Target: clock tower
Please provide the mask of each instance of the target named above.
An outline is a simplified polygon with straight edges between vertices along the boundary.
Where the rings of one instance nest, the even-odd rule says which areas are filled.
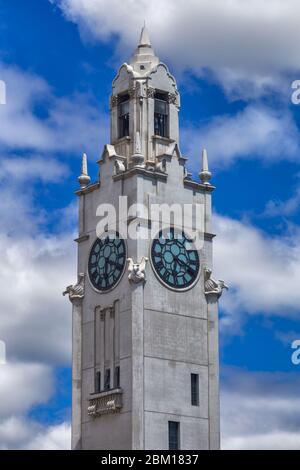
[[[73,305],[72,350],[72,449],[184,449],[218,449],[220,445],[218,319],[218,300],[225,285],[223,281],[216,281],[211,277],[212,259],[211,196],[214,188],[211,184],[206,151],[202,151],[202,164],[199,181],[194,181],[186,169],[186,159],[180,152],[178,119],[180,99],[175,79],[154,52],[145,26],[136,50],[130,61],[121,66],[113,82],[110,100],[111,130],[110,144],[105,145],[99,164],[99,175],[96,182],[90,182],[87,166],[87,156],[83,155],[78,194],[79,201],[78,282],[65,289]]]

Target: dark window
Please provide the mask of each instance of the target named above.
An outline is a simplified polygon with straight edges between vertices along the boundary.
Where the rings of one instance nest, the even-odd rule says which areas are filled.
[[[191,402],[192,406],[199,406],[199,375],[197,374],[191,374]]]
[[[110,389],[110,369],[106,369],[105,371],[105,375],[104,388],[106,390]]]
[[[164,137],[168,137],[168,110],[167,95],[162,93],[155,93],[154,110],[154,134]]]
[[[180,423],[178,422],[169,421],[168,423],[169,431],[169,450],[178,450],[180,447],[180,438],[179,440],[180,432]]]
[[[127,136],[129,136],[129,95],[121,95],[119,98],[119,138]]]
[[[114,381],[114,386],[115,388],[119,388],[120,386],[120,368],[118,365],[116,368],[115,366]]]
[[[96,371],[95,376],[95,393],[99,393],[101,390],[101,373],[100,371]]]

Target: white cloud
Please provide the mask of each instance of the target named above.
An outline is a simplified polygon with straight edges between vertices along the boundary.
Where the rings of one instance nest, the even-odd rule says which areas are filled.
[[[20,183],[31,184],[33,180],[37,181],[39,180],[44,183],[55,182],[60,182],[69,175],[69,168],[65,165],[52,158],[52,159],[48,157],[46,161],[44,157],[39,156],[29,157],[14,157],[10,156],[1,158],[0,165],[0,179],[7,179],[11,181],[13,179],[15,183]]]
[[[34,436],[30,442],[26,444],[25,449],[32,450],[70,450],[71,446],[71,427],[69,423],[62,423],[62,424],[51,426],[39,432]]]
[[[223,296],[221,302],[222,308],[228,316],[226,321],[233,322],[238,321],[240,313],[262,313],[266,315],[295,316],[299,310],[300,300],[299,282],[300,274],[300,238],[299,229],[294,228],[294,232],[283,237],[271,236],[251,225],[226,217],[214,215],[215,230],[218,235],[214,244],[215,274],[224,279],[229,284],[230,288]]]
[[[284,159],[298,161],[300,150],[300,144],[299,131],[288,111],[279,111],[256,105],[250,105],[242,111],[232,116],[225,115],[214,118],[209,123],[198,128],[192,127],[181,130],[182,142],[187,154],[191,156],[193,162],[198,162],[198,171],[200,163],[199,155],[202,147],[207,148],[210,165],[222,167],[229,165],[238,159],[252,159],[259,158],[268,162],[279,161]]]
[[[53,391],[53,382],[52,371],[49,366],[36,363],[10,362],[8,359],[5,365],[0,366],[0,419],[10,417],[12,412],[17,415],[24,413],[32,406],[38,404],[47,402]]]
[[[285,201],[282,201],[277,199],[273,199],[267,202],[265,210],[264,215],[269,217],[284,216],[289,216],[295,214],[299,210],[300,202],[300,186],[294,192],[294,193],[290,198]]]
[[[0,428],[0,449],[3,450],[11,449],[18,450],[66,450],[70,449],[70,445],[71,431],[69,423],[63,423],[56,425],[47,427],[25,418],[13,416],[3,421]]]
[[[299,383],[299,376],[293,373],[249,372],[237,369],[225,370],[225,377],[221,397],[222,449],[299,449],[300,441],[300,400],[298,395]]]
[[[44,236],[12,238],[4,235],[0,235],[1,244],[0,265],[0,279],[2,287],[0,325],[1,337],[6,343],[8,358],[22,358],[22,360],[35,360],[52,364],[65,364],[70,362],[71,342],[71,306],[62,295],[65,286],[76,278],[75,253],[75,247],[70,234],[62,236]]]
[[[57,98],[45,80],[37,76],[0,62],[1,77],[5,80],[7,91],[7,104],[0,107],[0,147],[3,151],[32,150],[36,152],[56,151],[61,152],[72,152],[80,155],[83,151],[92,152],[96,157],[101,149],[101,142],[105,143],[107,139],[108,120],[106,115],[100,112],[100,108],[88,94],[75,94],[74,96]],[[49,111],[46,116],[37,115],[36,109],[41,105]]]
[[[243,95],[248,95],[252,86],[254,94],[277,85],[289,87],[289,83],[279,78],[289,71],[296,77],[299,70],[298,45],[300,38],[298,19],[300,12],[300,6],[298,0],[270,0],[266,3],[259,0],[218,0],[213,2],[209,0],[189,0],[188,4],[185,0],[154,0],[150,1],[144,0],[89,0],[49,0],[60,6],[68,19],[78,24],[83,37],[107,41],[115,35],[119,35],[119,51],[123,60],[136,45],[138,33],[145,18],[149,27],[154,45],[162,58],[170,62],[179,70],[191,70],[197,75],[202,74],[206,68],[211,69],[229,92],[240,90]]]
[[[0,449],[24,449],[57,450],[70,448],[70,424],[66,422],[55,425],[45,426],[37,422],[26,417],[27,412],[34,406],[47,403],[53,394],[54,390],[54,380],[52,368],[47,365],[36,362],[13,362],[9,361],[0,367]]]

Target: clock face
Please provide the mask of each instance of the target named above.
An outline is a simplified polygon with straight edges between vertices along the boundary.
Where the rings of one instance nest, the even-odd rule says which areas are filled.
[[[116,286],[123,273],[126,262],[126,249],[124,240],[120,238],[116,232],[115,234],[106,234],[96,240],[92,247],[89,258],[88,267],[89,277],[92,284],[98,291],[107,291]]]
[[[197,250],[191,249],[191,244],[189,239],[181,230],[180,232],[174,231],[174,228],[170,228],[169,230],[160,232],[158,238],[153,241],[151,252],[151,260],[156,273],[161,280],[170,287],[174,289],[186,289],[192,285],[197,278],[199,271],[200,264]]]

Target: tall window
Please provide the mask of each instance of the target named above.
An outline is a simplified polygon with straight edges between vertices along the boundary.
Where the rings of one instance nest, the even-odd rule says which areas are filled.
[[[191,377],[191,402],[192,406],[199,406],[199,375],[197,374],[193,374],[192,372]]]
[[[180,447],[180,423],[178,422],[170,421],[168,422],[169,434],[169,450],[178,450]]]
[[[126,137],[124,136],[129,136],[129,95],[127,94],[125,95],[121,95],[119,98],[119,138]]]
[[[99,393],[101,390],[101,373],[100,371],[96,371],[95,376],[95,393]]]
[[[110,369],[106,369],[105,371],[105,375],[104,388],[106,390],[110,389]]]
[[[154,134],[160,136],[165,137],[169,137],[168,128],[168,109],[167,94],[161,93],[155,93],[154,108]]]
[[[115,367],[114,376],[114,388],[119,388],[120,386],[120,367],[118,366]]]

